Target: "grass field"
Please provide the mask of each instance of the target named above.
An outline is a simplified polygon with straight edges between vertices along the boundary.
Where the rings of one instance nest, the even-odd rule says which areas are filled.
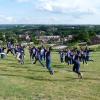
[[[16,60],[12,55],[8,55],[8,56],[9,57],[4,60],[0,60],[0,100],[100,100],[100,52],[95,52],[92,54],[92,58],[96,61],[94,62],[89,62],[89,64],[84,66],[82,64],[81,66],[81,70],[83,74],[83,79],[78,79],[76,74],[72,72],[72,66],[68,66],[67,64],[61,64],[59,60],[59,55],[56,53],[52,53],[52,64],[54,71],[55,69],[55,73],[52,77],[48,72],[47,69],[43,68],[38,62],[36,65],[32,65],[29,60],[29,57],[28,52],[25,56],[25,64],[23,65],[18,64]]]

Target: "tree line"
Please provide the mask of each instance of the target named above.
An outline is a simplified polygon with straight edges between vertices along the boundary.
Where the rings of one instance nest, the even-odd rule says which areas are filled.
[[[43,35],[41,36],[48,35],[60,35],[62,39],[64,37],[65,37],[69,35],[73,35],[74,36],[74,40],[73,38],[72,42],[79,41],[89,42],[91,39],[92,38],[96,36],[96,34],[100,34],[100,26],[98,25],[0,25],[0,40],[4,41],[5,42],[10,40],[17,41],[22,41],[24,40],[20,40],[19,35],[28,34],[30,35],[32,39],[29,41],[35,41],[35,36],[38,36]]]

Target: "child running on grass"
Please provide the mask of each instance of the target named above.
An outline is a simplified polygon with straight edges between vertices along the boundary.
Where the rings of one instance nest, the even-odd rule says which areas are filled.
[[[46,53],[46,67],[51,75],[55,74],[54,73],[53,69],[51,67],[51,47],[49,48],[47,48]]]
[[[82,75],[80,71],[80,65],[79,56],[76,54],[75,53],[73,60],[73,72],[77,73],[78,77],[78,78],[82,79]]]
[[[24,48],[20,45],[18,45],[17,50],[17,59],[20,64],[24,64]]]

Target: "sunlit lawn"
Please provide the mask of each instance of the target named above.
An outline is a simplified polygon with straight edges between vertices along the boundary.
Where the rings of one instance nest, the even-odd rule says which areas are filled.
[[[81,80],[78,79],[76,74],[72,72],[72,66],[68,66],[67,64],[61,64],[59,60],[59,56],[58,53],[52,53],[52,64],[54,71],[55,69],[55,74],[52,76],[49,74],[46,68],[43,68],[38,62],[36,65],[32,65],[29,59],[29,57],[28,52],[25,56],[25,64],[23,65],[18,64],[17,60],[10,54],[8,56],[5,60],[0,60],[0,100],[100,100],[100,52],[95,52],[92,54],[92,58],[96,61],[94,62],[89,62],[88,65],[83,66],[83,63],[81,66],[81,70],[83,74],[83,79]]]

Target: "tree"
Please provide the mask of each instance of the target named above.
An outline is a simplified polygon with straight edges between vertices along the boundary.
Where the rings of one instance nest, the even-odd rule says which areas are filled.
[[[4,42],[5,42],[5,38],[3,33],[1,31],[0,36],[0,40]]]
[[[90,40],[89,33],[87,32],[85,33],[79,33],[77,37],[77,39],[81,41],[82,42],[88,42]]]

